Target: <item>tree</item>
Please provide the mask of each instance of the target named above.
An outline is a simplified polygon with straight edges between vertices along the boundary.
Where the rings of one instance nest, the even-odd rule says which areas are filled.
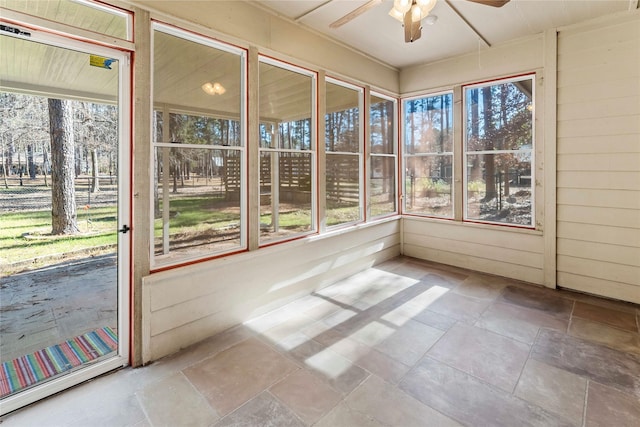
[[[48,99],[49,123],[51,139],[52,187],[52,234],[56,235],[65,234],[73,234],[78,232],[74,182],[75,172],[73,120],[73,112],[69,101],[57,99]]]

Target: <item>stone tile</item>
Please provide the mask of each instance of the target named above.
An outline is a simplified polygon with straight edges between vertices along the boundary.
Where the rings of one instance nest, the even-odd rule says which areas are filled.
[[[503,291],[498,300],[504,302],[524,307],[538,310],[552,316],[564,319],[568,319],[571,314],[573,306],[573,301],[562,297],[561,294],[548,289],[539,288],[532,285],[528,287],[518,286],[507,286]]]
[[[573,316],[606,324],[637,333],[638,329],[635,313],[631,313],[614,309],[586,303],[577,300],[573,312]]]
[[[419,262],[412,260],[407,260],[407,261],[393,268],[392,272],[395,274],[400,276],[417,280],[420,280],[429,273],[429,269],[423,264]]]
[[[589,382],[585,427],[607,427],[611,426],[622,427],[637,427],[640,419],[640,399],[634,397],[595,382]]]
[[[263,332],[276,326],[299,314],[287,305],[285,306],[269,312],[260,316],[253,318],[246,322],[244,322],[244,325],[254,332],[259,333]]]
[[[569,426],[572,425],[539,407],[528,403],[510,394],[489,385],[467,374],[428,357],[425,357],[411,370],[400,384],[400,389],[432,408],[464,425],[476,426],[509,427],[517,426],[521,427],[534,426],[546,427],[551,426]]]
[[[430,285],[435,285],[443,287],[450,289],[453,289],[460,285],[468,276],[468,274],[457,272],[431,268],[426,276],[422,277],[421,281]]]
[[[69,419],[69,427],[85,427],[89,425],[97,427],[127,426],[136,424],[145,419],[144,413],[133,395],[125,395],[113,400],[105,401],[98,399],[93,399],[91,403],[91,407],[83,407],[80,414]],[[52,424],[49,419],[43,425],[51,426]],[[97,406],[100,410],[96,411]]]
[[[602,323],[586,320],[579,318],[573,318],[569,328],[569,335],[605,345],[612,348],[625,352],[634,353],[640,355],[640,335],[636,333],[623,330],[606,325]]]
[[[470,297],[481,299],[493,300],[497,298],[505,287],[505,283],[497,277],[472,273],[458,286],[453,291],[453,292]]]
[[[294,347],[289,350],[288,354],[302,366],[312,371],[329,384],[330,386],[344,394],[348,394],[356,388],[369,375],[366,371],[349,360],[316,341],[308,340],[301,341]]]
[[[145,420],[145,416],[139,403],[133,394],[124,392],[120,390],[115,391],[105,388],[96,386],[90,383],[86,383],[35,403],[0,418],[0,423],[4,427],[29,427],[54,426],[58,427],[105,426],[125,426],[134,425]]]
[[[348,407],[345,403],[341,403],[328,414],[313,426],[316,427],[387,427],[375,420],[367,414],[355,410]]]
[[[541,327],[558,330],[562,332],[566,331],[569,323],[569,319],[562,319],[548,315],[540,311],[504,303],[496,302],[489,307],[474,325],[514,339],[529,344],[534,342],[540,328]]]
[[[445,331],[449,330],[457,321],[454,319],[445,315],[434,312],[426,309],[412,316],[413,320],[420,322],[428,326]]]
[[[636,312],[638,305],[632,303],[600,297],[594,295],[573,291],[566,289],[558,289],[557,291],[561,296],[588,304],[625,312],[632,314]]]
[[[587,383],[586,379],[572,373],[545,364],[531,358],[527,363],[516,388],[515,395],[560,416],[577,426],[582,426],[582,421]]]
[[[374,346],[374,348],[406,365],[411,366],[417,362],[438,340],[443,335],[443,331],[431,327],[419,322],[408,320],[405,324],[399,327],[389,336],[381,342]]]
[[[410,320],[424,312],[436,301],[450,290],[447,288],[435,285],[427,285],[423,283],[419,283],[411,288],[409,292],[405,293],[402,300],[389,305],[379,312],[379,316],[381,319],[396,325],[401,326]]]
[[[372,417],[384,425],[409,427],[414,426],[418,427],[428,425],[443,426],[461,426],[457,422],[427,406],[390,384],[375,376],[371,376],[345,400],[346,405],[356,411]]]
[[[261,336],[267,339],[272,343],[276,343],[297,332],[301,329],[316,322],[316,320],[303,314],[299,314],[291,317],[288,320],[260,333]]]
[[[386,277],[380,277],[373,283],[369,284],[367,289],[358,293],[356,301],[358,301],[360,307],[372,307],[387,303],[393,300],[399,300],[403,299],[404,295],[411,292],[411,287],[419,283],[417,280],[397,275],[390,274]]]
[[[530,349],[528,345],[476,327],[464,325],[456,325],[448,331],[428,353],[431,357],[472,375],[511,393],[514,389],[529,354]]]
[[[350,333],[344,333],[344,335],[367,346],[373,347],[381,343],[394,334],[397,329],[394,325],[390,325],[386,322],[375,321],[371,321]],[[343,332],[338,328],[334,329],[339,332]]]
[[[215,424],[215,427],[253,427],[257,426],[266,427],[303,427],[305,425],[293,412],[267,392],[263,392],[235,411]]]
[[[545,363],[590,379],[633,395],[640,398],[640,356],[615,350],[608,347],[577,338],[558,332],[545,329],[541,329],[540,333],[532,349],[531,357]]]
[[[195,344],[184,349],[179,352],[161,359],[144,368],[146,370],[155,375],[165,376],[183,369],[229,348],[253,336],[254,332],[244,325],[238,325]]]
[[[409,371],[410,367],[398,361],[375,349],[357,342],[348,338],[342,338],[329,344],[330,349],[343,356],[357,365],[391,383],[396,383]]]
[[[486,308],[490,305],[491,301],[483,300],[465,296],[451,292],[448,292],[434,302],[429,306],[429,310],[456,320],[471,323],[475,322],[482,314]]]
[[[296,365],[255,338],[250,338],[242,342],[194,365],[185,369],[184,373],[191,382],[206,398],[219,415],[224,416],[296,369]]]
[[[295,309],[300,310],[305,315],[314,319],[320,320],[343,308],[332,302],[318,296],[313,293],[306,297],[302,298],[302,306],[295,305]]]
[[[203,396],[198,392],[182,373],[177,373],[171,376],[148,386],[136,394],[148,418],[154,426],[185,426],[190,425],[197,426],[213,424],[219,417]]]
[[[305,423],[312,424],[318,420],[327,413],[341,401],[342,395],[330,387],[325,383],[304,369],[296,371],[277,384],[270,388],[270,392],[297,414]]]

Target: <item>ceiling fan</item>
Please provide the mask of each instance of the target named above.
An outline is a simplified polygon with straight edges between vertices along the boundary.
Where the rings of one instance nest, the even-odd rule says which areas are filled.
[[[422,19],[426,18],[435,5],[437,0],[394,0],[394,5],[388,14],[403,23],[406,43],[412,42],[420,38],[422,28],[421,23]],[[371,0],[347,14],[329,25],[330,28],[337,28],[349,22],[364,13],[382,3],[384,0]],[[502,7],[511,0],[466,0],[468,1],[494,7]]]

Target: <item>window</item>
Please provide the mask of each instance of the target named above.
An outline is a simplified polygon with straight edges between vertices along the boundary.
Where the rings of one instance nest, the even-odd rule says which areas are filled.
[[[208,39],[154,23],[153,76],[154,128],[153,137],[154,156],[153,241],[153,265],[157,267],[246,248],[245,213],[245,136],[243,115],[245,60],[244,51],[214,42]]]
[[[363,99],[363,89],[345,85],[331,79],[327,79],[326,88],[325,146],[326,176],[326,226],[332,226],[359,221],[363,219],[361,182],[362,176],[362,163],[361,106]]]
[[[524,226],[533,226],[533,220],[533,163],[534,119],[533,115],[534,79],[530,76],[464,87],[464,169],[465,207],[464,218],[468,220]]]
[[[405,121],[404,150],[404,212],[409,213],[448,218],[454,218],[453,203],[453,97],[451,92],[420,98],[405,100],[403,105]]]
[[[403,100],[404,134],[403,148],[404,188],[403,213],[475,222],[525,227],[534,227],[534,151],[534,75],[529,75],[458,87],[463,102],[454,102],[453,91]],[[462,118],[460,134],[454,135],[454,116]]]
[[[259,69],[260,156],[260,243],[262,244],[310,233],[316,230],[315,205],[316,195],[315,182],[315,119],[315,74],[266,58],[261,58]]]
[[[371,217],[375,217],[397,213],[396,198],[396,175],[397,153],[396,124],[397,102],[393,99],[378,94],[372,93],[370,97],[369,123],[370,129],[370,159],[371,157],[369,176],[370,212]]]

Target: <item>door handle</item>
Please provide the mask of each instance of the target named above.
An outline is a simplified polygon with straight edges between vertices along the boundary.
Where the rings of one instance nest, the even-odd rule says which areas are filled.
[[[123,232],[121,233],[125,234],[130,230],[132,229],[127,225],[125,223],[122,228],[117,231],[119,232]]]

